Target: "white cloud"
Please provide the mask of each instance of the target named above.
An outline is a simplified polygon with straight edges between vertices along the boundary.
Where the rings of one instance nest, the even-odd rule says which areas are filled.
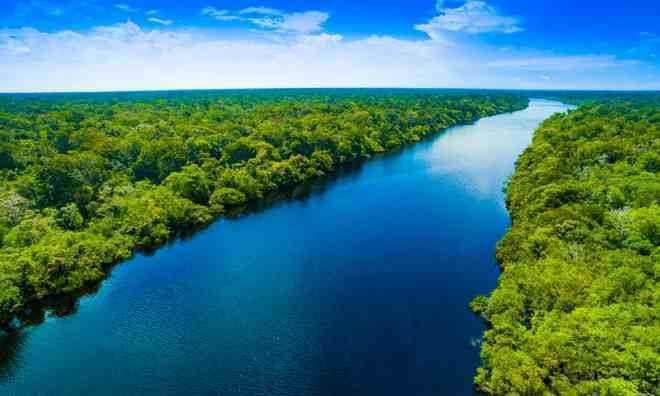
[[[307,12],[287,14],[276,26],[276,30],[286,31],[290,31],[302,33],[313,33],[322,30],[322,26],[329,18],[329,14],[317,11],[307,11]]]
[[[255,25],[261,28],[273,30],[283,33],[284,32],[300,34],[308,34],[318,32],[323,30],[323,25],[329,18],[329,14],[321,11],[311,11],[287,13],[275,9],[263,7],[250,7],[237,11],[235,14],[228,10],[219,10],[211,6],[202,9],[201,14],[206,15],[221,21],[244,21]]]
[[[217,8],[211,6],[207,6],[201,10],[201,14],[213,17],[221,16],[229,14],[229,10],[223,10],[215,9]]]
[[[173,21],[168,19],[163,19],[155,17],[150,17],[152,18],[148,18],[148,21],[159,24],[167,26],[173,23]]]
[[[248,7],[238,11],[238,14],[249,14],[272,15],[282,15],[285,14],[281,11],[276,9],[265,7]]]
[[[146,11],[146,15],[157,15],[159,14],[159,10],[155,9],[150,10]]]
[[[28,45],[21,40],[16,39],[14,35],[6,35],[0,47],[0,51],[6,52],[7,56],[14,56],[31,53],[31,49]],[[1,35],[0,39],[2,39]]]
[[[99,27],[86,32],[61,31],[57,32],[43,32],[30,28],[0,30],[0,91],[65,91],[211,88],[300,87],[397,87],[568,88],[620,88],[659,87],[658,73],[640,73],[639,65],[603,56],[567,56],[517,50],[504,51],[460,45],[447,46],[437,40],[417,40],[378,36],[349,40],[337,34],[285,34],[272,38],[225,38],[209,32],[166,28],[144,29],[132,22]],[[552,81],[541,80],[539,75],[552,75]]]
[[[443,48],[429,41],[402,40],[389,37],[373,36],[362,40],[345,41],[341,35],[328,34],[286,35],[277,40],[220,38],[197,31],[143,29],[131,21],[121,24],[97,28],[85,33],[66,31],[50,33],[29,29],[0,32],[0,91],[125,90],[192,88],[217,88],[351,86],[428,86],[449,84],[449,72],[441,60]],[[26,52],[18,53],[17,48],[25,48]]]
[[[620,60],[613,56],[609,55],[590,55],[568,56],[549,56],[541,54],[524,55],[516,54],[512,54],[506,58],[492,61],[485,64],[486,68],[504,69],[520,71],[542,71],[546,70],[563,71],[589,70],[615,68],[627,65],[631,66],[640,64],[634,60]]]
[[[115,4],[115,8],[119,9],[125,12],[135,12],[136,10],[128,4],[124,3],[118,3],[120,4]]]
[[[520,26],[520,19],[513,17],[500,15],[495,8],[482,1],[474,0],[470,0],[460,6],[453,8],[447,8],[445,2],[439,0],[436,5],[440,14],[424,24],[415,25],[415,29],[425,32],[433,39],[441,39],[444,32],[463,32],[473,34],[492,32],[509,33],[519,32],[523,30]]]
[[[230,11],[223,9],[217,9],[211,6],[209,6],[202,9],[201,14],[205,15],[220,21],[230,21],[243,19],[240,16],[230,15]]]

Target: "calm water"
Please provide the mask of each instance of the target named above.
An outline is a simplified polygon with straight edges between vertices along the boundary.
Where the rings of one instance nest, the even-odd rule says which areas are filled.
[[[272,208],[237,219],[220,221],[192,238],[165,247],[152,256],[140,256],[116,268],[96,294],[81,299],[76,313],[60,319],[50,314],[45,323],[0,341],[0,394],[78,394],[115,395],[134,394],[321,395],[472,395],[472,377],[478,362],[478,347],[473,345],[483,331],[483,324],[466,308],[471,297],[494,289],[499,271],[493,258],[494,246],[509,224],[500,188],[541,120],[568,107],[556,102],[533,100],[527,110],[484,119],[473,125],[459,127],[396,154],[378,158],[342,177],[313,186],[319,191],[304,199],[281,202]]]

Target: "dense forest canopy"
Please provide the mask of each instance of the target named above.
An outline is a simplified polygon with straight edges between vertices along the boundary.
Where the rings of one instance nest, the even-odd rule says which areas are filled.
[[[84,94],[0,95],[0,324],[7,326],[27,310],[30,303],[55,295],[71,292],[103,277],[109,265],[130,257],[136,249],[151,249],[185,232],[203,226],[226,211],[334,170],[337,166],[397,148],[456,124],[471,122],[485,116],[524,108],[528,102],[524,95],[501,92],[377,90],[268,90],[260,91],[220,91]]]
[[[51,296],[72,292],[102,278],[111,265],[131,256],[136,249],[150,249],[204,225],[231,210],[332,171],[339,166],[407,145],[448,127],[490,115],[525,108],[528,96],[542,96],[580,105],[580,109],[546,119],[517,164],[516,171],[507,186],[507,204],[514,224],[496,250],[503,272],[498,287],[489,297],[477,297],[471,305],[489,324],[482,346],[482,365],[476,377],[477,388],[488,394],[605,394],[620,395],[660,394],[660,112],[660,95],[635,93],[459,91],[421,90],[260,90],[28,95],[0,95],[0,324],[7,329],[24,316],[32,303]]]
[[[497,258],[503,269],[498,288],[488,297],[477,297],[471,307],[490,323],[482,347],[482,365],[475,380],[479,389],[489,394],[660,395],[660,176],[660,95],[624,95],[619,98],[607,93],[596,97],[569,93],[568,100],[585,104],[577,110],[547,119],[536,133],[532,144],[518,160],[516,171],[507,187],[507,203],[514,225],[497,246]]]

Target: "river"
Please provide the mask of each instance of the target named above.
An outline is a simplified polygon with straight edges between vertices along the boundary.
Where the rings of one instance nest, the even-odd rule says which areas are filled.
[[[0,338],[0,395],[133,394],[182,395],[189,394],[266,395],[473,395],[472,378],[479,363],[478,341],[485,325],[467,309],[470,298],[493,290],[500,272],[494,260],[495,245],[510,224],[501,187],[540,122],[551,114],[569,109],[562,103],[533,99],[526,110],[485,118],[472,125],[455,127],[399,152],[374,159],[355,170],[314,183],[304,198],[285,200],[237,219],[221,220],[188,239],[175,242],[149,255],[140,255],[116,268],[95,293],[81,298],[74,313],[63,317],[50,313],[43,323]]]

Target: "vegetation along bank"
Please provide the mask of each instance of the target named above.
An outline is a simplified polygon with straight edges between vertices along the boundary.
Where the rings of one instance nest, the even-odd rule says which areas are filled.
[[[497,258],[503,270],[497,289],[488,297],[478,297],[471,304],[474,311],[482,315],[489,325],[482,344],[482,365],[475,380],[478,388],[488,394],[538,395],[547,394],[583,395],[660,395],[660,235],[660,95],[631,95],[618,99],[608,94],[591,101],[574,94],[581,107],[566,114],[553,116],[542,124],[531,145],[518,160],[515,173],[507,187],[507,204],[514,225],[497,246]]]

